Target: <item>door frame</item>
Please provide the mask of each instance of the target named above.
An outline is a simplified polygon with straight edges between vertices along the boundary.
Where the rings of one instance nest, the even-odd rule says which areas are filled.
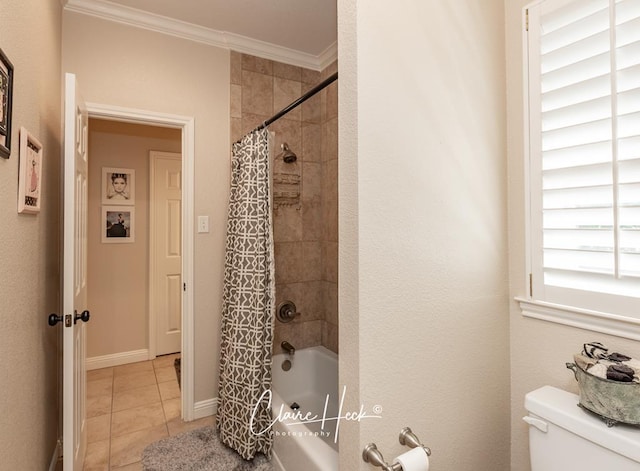
[[[181,402],[182,418],[186,421],[194,420],[194,298],[193,294],[194,278],[194,186],[195,130],[195,121],[193,117],[87,102],[86,104],[89,117],[130,123],[181,129],[182,133],[182,186],[183,190],[182,199],[182,270],[183,284],[187,289],[183,289],[182,312],[181,383]],[[155,356],[155,344],[152,349],[150,344],[149,354]]]

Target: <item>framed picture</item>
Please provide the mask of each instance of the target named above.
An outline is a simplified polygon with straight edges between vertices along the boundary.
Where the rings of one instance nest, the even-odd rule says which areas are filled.
[[[101,223],[103,224],[102,239],[102,243],[133,243],[135,240],[135,211],[133,207],[115,206],[102,206],[102,214]]]
[[[0,157],[9,158],[11,151],[11,128],[12,106],[13,74],[13,66],[0,48]]]
[[[135,170],[131,169],[120,168],[102,167],[102,204],[115,205],[134,205],[135,201]]]
[[[41,206],[42,163],[43,150],[42,146],[38,140],[33,136],[22,126],[20,132],[19,163],[18,209],[18,213],[39,213]]]

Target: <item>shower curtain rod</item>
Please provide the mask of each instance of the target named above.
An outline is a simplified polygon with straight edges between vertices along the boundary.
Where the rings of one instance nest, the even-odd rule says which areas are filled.
[[[338,72],[336,72],[320,83],[296,100],[268,119],[251,131],[254,132],[263,129],[277,120],[295,108],[338,79]],[[236,143],[240,142],[239,139]]]

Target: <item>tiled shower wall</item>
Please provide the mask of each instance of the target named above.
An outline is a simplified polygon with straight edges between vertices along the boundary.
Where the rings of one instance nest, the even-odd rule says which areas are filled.
[[[285,339],[297,348],[322,345],[338,353],[337,250],[338,246],[337,187],[338,128],[337,97],[337,82],[334,83],[268,127],[275,133],[274,155],[281,151],[280,145],[285,141],[298,157],[296,164],[285,164],[288,172],[295,168],[302,176],[300,205],[294,206],[279,206],[273,213],[276,272],[276,302],[293,301],[302,315],[286,325],[276,320],[274,343],[274,354],[281,351],[280,343]],[[337,70],[337,62],[319,72],[231,51],[231,141],[235,141],[296,99]]]

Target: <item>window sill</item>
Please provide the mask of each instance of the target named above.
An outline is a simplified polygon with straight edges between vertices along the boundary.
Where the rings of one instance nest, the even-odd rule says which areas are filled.
[[[523,316],[583,329],[629,339],[640,340],[640,320],[622,316],[587,310],[516,297],[515,299],[519,304]]]

